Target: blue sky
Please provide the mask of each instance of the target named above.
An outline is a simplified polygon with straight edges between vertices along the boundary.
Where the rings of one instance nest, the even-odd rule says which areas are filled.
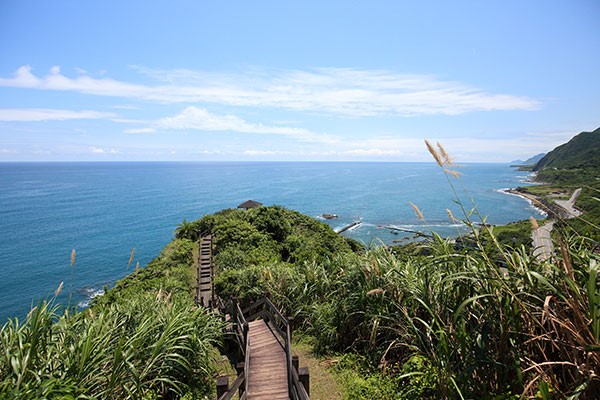
[[[439,141],[460,162],[506,162],[550,150],[580,132],[600,127],[600,2],[595,0],[474,2],[325,1],[49,1],[7,0],[0,2],[0,161],[255,160],[431,161],[422,140]]]

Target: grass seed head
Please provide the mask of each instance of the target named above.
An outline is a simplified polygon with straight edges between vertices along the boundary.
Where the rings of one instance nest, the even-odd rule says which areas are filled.
[[[376,288],[367,292],[368,297],[369,296],[372,296],[379,295],[384,293],[384,290],[380,288]]]
[[[539,229],[539,226],[537,221],[532,215],[529,219],[533,230],[535,230]]]
[[[425,144],[426,144],[428,150],[433,157],[437,164],[441,167],[445,166],[441,157],[434,147],[429,141],[425,140]]]
[[[454,170],[446,169],[445,167],[444,172],[449,174],[455,177],[456,178],[458,178],[463,174],[459,172]]]
[[[71,256],[71,267],[74,267],[76,255],[76,250],[74,249],[72,249]]]
[[[424,221],[425,219],[423,214],[421,211],[414,203],[410,202],[409,202],[411,206],[415,212],[416,215],[419,219]]]
[[[458,221],[453,215],[453,214],[450,209],[446,209],[448,215],[451,221],[452,222],[454,223]]]
[[[127,267],[129,267],[132,262],[134,258],[136,248],[134,246],[133,248],[128,262]]]
[[[58,287],[55,291],[54,294],[55,292],[55,297],[57,297],[61,292],[62,291],[64,282],[61,282]]]
[[[437,142],[437,146],[442,157],[445,165],[452,165],[453,163],[451,158],[444,148],[443,147],[439,142]]]

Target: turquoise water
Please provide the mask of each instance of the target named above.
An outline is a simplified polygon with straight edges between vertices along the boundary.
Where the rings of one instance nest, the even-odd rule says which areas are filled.
[[[137,260],[143,266],[158,254],[162,247],[172,239],[175,226],[184,219],[192,220],[225,208],[231,208],[251,198],[267,205],[277,204],[317,217],[324,213],[336,213],[340,218],[326,222],[336,229],[359,219],[363,224],[345,234],[367,243],[380,238],[386,244],[412,235],[408,233],[394,234],[378,225],[390,225],[422,231],[434,230],[443,235],[455,235],[463,228],[449,220],[445,209],[450,208],[457,217],[461,215],[446,177],[436,164],[414,163],[0,163],[0,170],[0,306],[0,323],[12,316],[23,317],[35,301],[51,296],[62,280],[66,284],[60,301],[66,302],[72,292],[72,303],[84,306],[91,296],[132,271]],[[452,179],[460,193],[467,187],[482,214],[489,216],[488,223],[502,224],[536,215],[536,210],[522,198],[498,193],[498,189],[520,186],[525,176],[505,165],[483,164],[468,164],[459,169],[464,175],[458,180]],[[426,223],[417,219],[409,202],[416,204],[425,215]],[[73,247],[77,253],[75,266],[71,271],[70,256]],[[135,246],[135,260],[128,268],[127,263]]]

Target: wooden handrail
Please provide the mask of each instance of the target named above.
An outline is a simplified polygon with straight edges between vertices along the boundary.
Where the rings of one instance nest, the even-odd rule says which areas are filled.
[[[237,377],[232,384],[232,386],[217,400],[229,400],[233,398],[238,390],[241,386],[243,384],[246,382],[245,371],[242,371]]]
[[[267,325],[271,330],[275,329],[278,334],[273,333],[285,353],[287,370],[289,398],[293,400],[309,400],[309,397],[304,386],[300,382],[298,373],[292,363],[291,346],[291,328],[288,320],[272,302],[269,298],[264,297],[241,311],[238,301],[234,303],[232,308],[235,315],[235,322],[241,332],[241,338],[245,351],[245,372],[249,373],[250,346],[247,339],[248,327],[247,321],[261,316],[272,323]],[[248,382],[245,378],[244,385],[244,393],[240,399],[245,398]],[[254,311],[262,307],[262,310]],[[253,310],[254,313],[248,316]]]
[[[253,311],[258,308],[263,306],[265,302],[265,298],[261,298],[261,299],[251,304],[243,310],[242,311],[243,314],[249,317],[246,319],[253,320],[257,318],[263,314],[264,310],[261,310],[257,312],[251,313],[251,311]]]
[[[248,330],[246,328],[245,331],[245,343],[246,347],[245,354],[245,363],[244,370],[248,373],[249,373],[250,359],[250,349],[249,342],[247,339],[247,334]],[[248,380],[246,379],[244,383],[244,397],[248,391]]]

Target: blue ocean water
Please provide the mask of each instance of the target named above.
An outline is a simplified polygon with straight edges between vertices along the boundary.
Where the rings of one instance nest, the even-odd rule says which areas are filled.
[[[388,244],[412,234],[406,233],[392,234],[390,230],[377,227],[383,225],[425,231],[433,230],[443,235],[457,235],[463,227],[450,221],[446,212],[447,207],[458,217],[462,216],[447,178],[436,164],[427,163],[221,163],[0,163],[0,323],[13,316],[23,317],[36,301],[51,297],[61,281],[66,285],[59,300],[66,303],[71,293],[71,303],[83,305],[96,293],[132,271],[137,261],[144,267],[172,238],[175,227],[184,219],[192,220],[225,208],[233,208],[245,200],[253,199],[268,205],[277,204],[316,217],[324,213],[336,213],[340,218],[326,221],[336,229],[359,219],[363,224],[345,234],[368,244],[378,239]],[[462,178],[450,179],[468,207],[472,207],[464,190],[468,190],[481,214],[489,216],[488,223],[502,224],[536,215],[536,211],[525,199],[500,193],[498,189],[518,186],[527,177],[505,165],[485,164],[469,164],[461,166]],[[409,202],[416,204],[425,215],[426,223],[417,218]],[[77,252],[75,265],[71,269],[70,258],[72,248]],[[126,265],[135,246],[135,256],[131,266]]]

